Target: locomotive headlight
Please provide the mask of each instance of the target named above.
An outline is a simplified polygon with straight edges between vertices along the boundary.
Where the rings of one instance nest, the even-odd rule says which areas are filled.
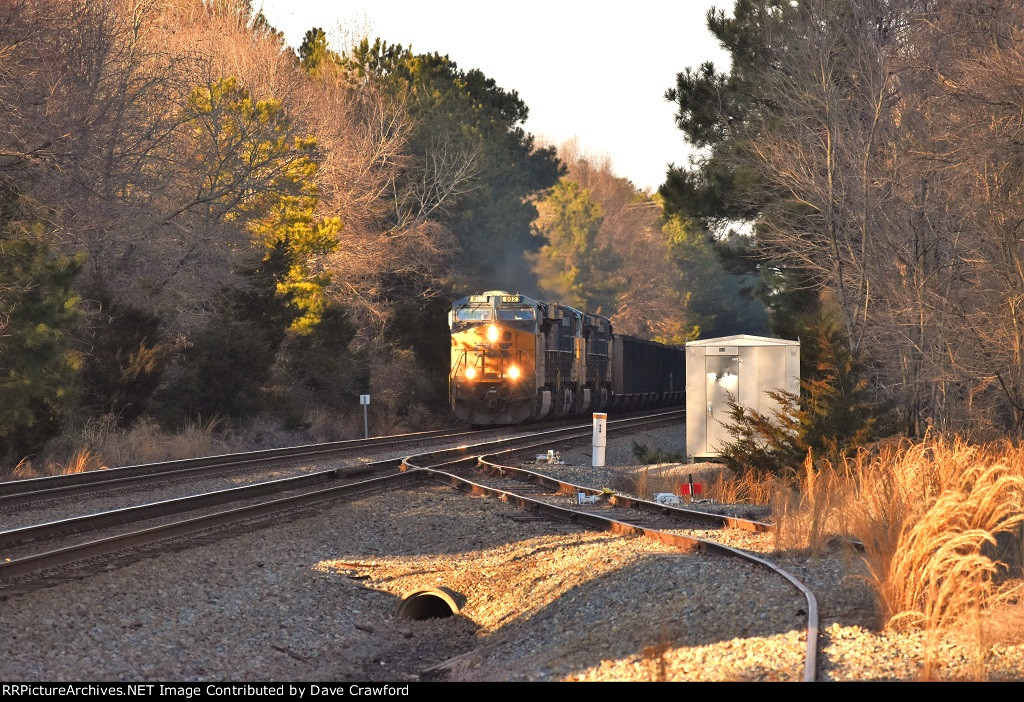
[[[473,367],[467,367],[465,371],[465,377],[471,380],[476,377],[477,373],[476,369]]]
[[[513,365],[508,367],[507,372],[510,379],[515,380],[519,379],[521,372],[517,366]]]
[[[495,325],[490,325],[487,330],[487,338],[492,344],[498,341],[500,334],[499,328]]]

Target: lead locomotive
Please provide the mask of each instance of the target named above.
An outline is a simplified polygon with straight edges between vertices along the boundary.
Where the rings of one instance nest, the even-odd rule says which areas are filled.
[[[451,405],[457,419],[475,425],[508,424],[614,409],[636,409],[682,403],[685,378],[683,349],[614,333],[609,319],[562,305],[542,302],[523,295],[499,291],[490,291],[456,300],[449,315],[452,343],[449,385]]]

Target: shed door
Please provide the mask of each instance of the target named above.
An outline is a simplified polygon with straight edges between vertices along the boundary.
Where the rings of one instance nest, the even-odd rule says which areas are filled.
[[[729,423],[729,401],[739,402],[738,391],[738,378],[739,356],[705,356],[707,411],[707,451],[713,454],[718,453],[722,444],[730,442],[733,437],[723,424]]]

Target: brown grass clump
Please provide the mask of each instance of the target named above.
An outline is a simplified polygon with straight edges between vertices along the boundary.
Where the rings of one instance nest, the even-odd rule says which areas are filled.
[[[616,491],[646,499],[651,499],[658,493],[669,493],[676,494],[680,484],[687,482],[692,474],[694,483],[701,483],[704,487],[704,497],[712,497],[717,501],[726,502],[713,492],[717,489],[719,494],[735,498],[746,493],[749,488],[745,480],[732,477],[732,471],[722,464],[700,464],[664,463],[654,465],[642,466],[620,473],[614,478],[612,486]],[[742,502],[742,499],[733,499],[734,502]],[[766,498],[764,502],[755,504],[767,504]]]
[[[217,420],[212,420],[203,424],[189,423],[176,432],[166,432],[153,422],[143,420],[126,430],[121,430],[98,427],[84,437],[97,453],[101,454],[113,465],[120,466],[211,455],[230,452],[233,446],[221,437]]]
[[[1021,578],[1021,535],[1024,530],[1024,449],[1007,442],[973,446],[961,438],[932,436],[917,444],[907,441],[861,452],[837,466],[824,460],[815,466],[809,456],[800,474],[777,482],[773,510],[780,547],[822,548],[834,534],[852,536],[864,546],[862,554],[885,627],[892,629],[923,629],[927,634],[924,677],[933,675],[934,653],[939,638],[955,629],[974,638],[978,671],[984,670],[983,620],[1003,598],[1019,595],[1019,588],[1000,586],[1001,581]]]
[[[71,460],[59,470],[59,474],[75,474],[95,470],[105,469],[109,466],[104,465],[98,456],[96,456],[89,448],[84,448],[75,453]]]
[[[742,503],[756,505],[770,505],[773,492],[773,483],[771,479],[752,471],[747,471],[738,476],[732,475],[724,471],[719,473],[715,480],[706,485],[704,496],[723,504],[737,504]]]
[[[785,477],[775,478],[770,484],[773,522],[776,526],[776,549],[810,549],[816,551],[823,549],[834,536],[847,534],[849,530],[852,496],[856,485],[848,470],[837,470],[827,462],[820,468],[815,468],[812,455],[808,454],[800,473]]]
[[[121,466],[227,453],[246,449],[250,440],[237,437],[227,438],[219,433],[217,421],[187,425],[177,432],[164,431],[151,420],[141,420],[128,429],[119,428],[113,418],[102,418],[77,431],[60,437],[48,446],[47,455],[20,462],[8,475],[13,479],[25,479],[85,472],[115,466]]]
[[[982,613],[991,611],[1001,597],[1015,589],[999,591],[994,587],[1000,577],[1010,575],[1008,563],[1014,563],[1014,547],[1019,548],[1019,528],[1024,522],[1024,463],[1021,450],[1006,444],[982,447],[971,446],[959,438],[951,440],[937,438],[907,449],[890,464],[888,472],[879,460],[859,467],[861,493],[868,508],[858,513],[853,532],[864,545],[864,557],[886,626],[893,629],[922,628],[927,632],[923,678],[933,678],[937,644],[942,634],[958,627],[973,639],[975,676],[983,678],[986,649]],[[1021,577],[1019,562],[1013,575]],[[877,486],[884,486],[888,493],[883,495]]]
[[[890,523],[879,521],[875,515],[865,514],[857,531],[865,548],[865,558],[888,625],[893,628],[922,625],[929,629],[945,629],[965,613],[990,601],[993,581],[1000,566],[985,551],[986,546],[996,547],[996,533],[1011,533],[1024,519],[1020,504],[1020,492],[1024,485],[1024,479],[1006,473],[1005,467],[997,465],[992,467],[974,466],[966,472],[959,490],[949,489],[932,499],[908,506],[903,519]]]
[[[26,459],[21,461],[11,472],[11,479],[29,479],[59,475],[80,473],[88,471],[105,469],[109,466],[103,464],[101,458],[88,448],[76,451],[67,462],[55,461],[34,462]]]
[[[848,511],[853,534],[864,546],[864,555],[885,621],[892,628],[920,626],[930,630],[945,630],[970,611],[992,604],[994,577],[1006,571],[1006,561],[1013,562],[1012,550],[999,545],[1001,534],[1012,538],[1002,540],[1007,547],[1024,519],[1024,451],[1008,444],[981,447],[969,445],[959,437],[949,440],[939,437],[893,451],[886,451],[870,460],[858,456],[850,465],[855,491]]]

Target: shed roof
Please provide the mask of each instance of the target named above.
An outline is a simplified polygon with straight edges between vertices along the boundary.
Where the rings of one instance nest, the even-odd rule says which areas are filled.
[[[685,343],[687,347],[692,346],[700,346],[704,347],[715,346],[799,346],[800,342],[796,341],[743,334],[738,334],[729,336],[709,339],[702,339]]]

